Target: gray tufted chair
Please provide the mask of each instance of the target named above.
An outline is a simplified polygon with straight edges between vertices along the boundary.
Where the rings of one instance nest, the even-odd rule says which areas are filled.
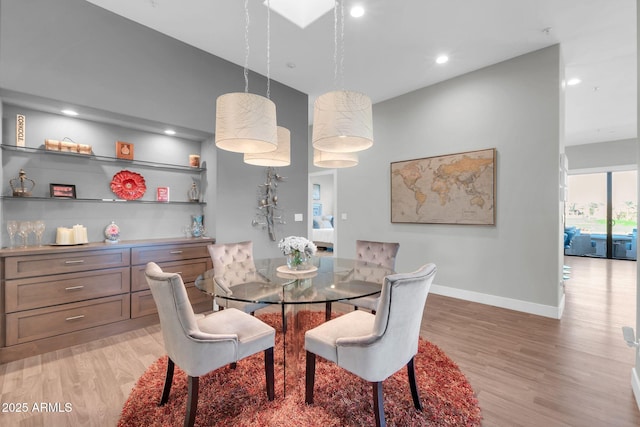
[[[212,260],[214,272],[214,278],[217,288],[218,293],[228,295],[232,295],[234,285],[251,282],[266,282],[267,280],[256,271],[253,255],[253,244],[250,240],[245,242],[222,244],[212,244],[207,246],[210,255]],[[268,304],[260,303],[248,303],[229,300],[221,298],[216,298],[216,303],[219,307],[226,308],[236,308],[245,312],[253,314],[256,310],[268,306]]]
[[[199,377],[228,364],[233,364],[242,359],[264,350],[267,397],[271,401],[274,397],[274,366],[273,349],[275,342],[275,329],[254,317],[235,309],[231,309],[213,313],[206,316],[194,314],[181,276],[177,273],[164,273],[157,264],[151,262],[146,265],[145,275],[158,310],[165,349],[168,356],[167,372],[160,407],[168,401],[172,382],[175,363],[188,375],[188,397],[184,426],[193,426],[197,409],[199,385]]]
[[[364,262],[379,265],[393,271],[395,268],[396,257],[399,249],[399,243],[379,242],[374,241],[356,240],[356,260]],[[368,269],[364,263],[362,267],[356,267],[351,278],[354,279],[382,283],[384,276],[375,276],[385,273],[377,269]],[[380,296],[375,295],[367,297],[350,300],[341,301],[342,303],[353,305],[355,309],[362,308],[370,309],[375,314]],[[326,320],[330,319],[331,315],[331,303],[326,303]]]
[[[415,409],[422,410],[415,378],[414,357],[417,353],[420,328],[427,297],[436,271],[436,264],[427,264],[412,273],[388,275],[384,280],[377,312],[375,315],[361,310],[353,311],[324,323],[305,332],[306,365],[306,381],[305,402],[312,405],[315,376],[316,355],[336,364],[367,381],[372,382],[375,417],[377,426],[385,425],[383,401],[382,382],[406,365],[410,388]]]

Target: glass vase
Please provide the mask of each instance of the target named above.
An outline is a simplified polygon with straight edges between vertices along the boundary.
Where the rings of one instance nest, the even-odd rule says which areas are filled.
[[[287,257],[287,267],[291,270],[303,270],[307,268],[308,259],[307,255],[303,252],[299,251],[292,251]]]

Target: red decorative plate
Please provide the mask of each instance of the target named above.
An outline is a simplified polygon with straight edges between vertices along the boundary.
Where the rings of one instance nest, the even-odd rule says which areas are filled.
[[[146,190],[146,186],[144,178],[140,174],[126,170],[122,170],[114,175],[110,185],[112,190],[119,198],[127,200],[135,200],[141,198],[144,194]]]

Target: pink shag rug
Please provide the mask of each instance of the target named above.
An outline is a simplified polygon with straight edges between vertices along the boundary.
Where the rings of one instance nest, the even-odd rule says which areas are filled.
[[[265,314],[258,317],[276,329],[275,366],[275,401],[268,402],[265,389],[263,352],[238,362],[235,370],[223,367],[200,378],[199,397],[195,426],[370,426],[375,424],[371,384],[319,357],[316,362],[316,376],[313,406],[304,404],[304,377],[302,373],[297,390],[283,397],[283,351],[281,318],[279,314]],[[388,426],[480,426],[482,417],[474,391],[456,364],[440,348],[420,338],[418,354],[415,359],[415,370],[423,412],[414,409],[405,368],[383,382],[385,415]],[[187,390],[187,376],[176,366],[169,401],[162,407],[158,406],[164,383],[167,359],[166,355],[153,363],[139,379],[124,405],[118,426],[182,426],[186,410]],[[325,312],[305,312],[305,324],[309,327],[322,323]],[[304,359],[300,365],[304,371]]]

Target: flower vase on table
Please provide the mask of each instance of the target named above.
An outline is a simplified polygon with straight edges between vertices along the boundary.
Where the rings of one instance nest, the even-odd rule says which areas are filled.
[[[295,250],[287,255],[287,267],[291,270],[303,270],[307,268],[308,259],[305,253],[300,251]]]
[[[279,241],[278,246],[287,257],[287,266],[289,269],[294,271],[305,270],[309,268],[309,263],[311,256],[315,253],[317,249],[314,243],[303,237],[295,236],[289,236]]]

